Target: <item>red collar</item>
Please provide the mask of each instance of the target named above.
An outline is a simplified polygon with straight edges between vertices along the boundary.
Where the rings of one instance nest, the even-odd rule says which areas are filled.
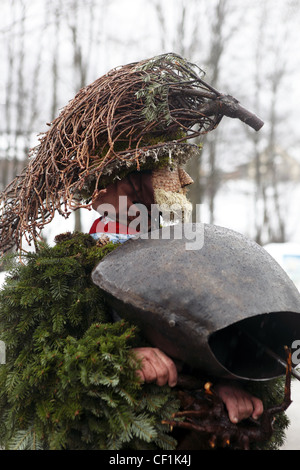
[[[127,234],[131,234],[133,235],[139,233],[132,229],[131,229],[125,225],[119,223],[119,222],[104,218],[101,215],[101,217],[95,220],[91,227],[89,232],[90,234],[97,233],[112,233]]]

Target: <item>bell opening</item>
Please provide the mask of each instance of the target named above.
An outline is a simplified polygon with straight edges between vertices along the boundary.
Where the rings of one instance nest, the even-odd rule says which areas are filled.
[[[208,341],[210,348],[216,359],[229,374],[245,380],[269,380],[285,374],[285,367],[274,357],[277,356],[284,361],[286,360],[285,346],[291,348],[293,341],[300,340],[300,314],[289,312],[274,312],[259,315],[242,320],[215,332],[210,336]],[[269,353],[274,352],[274,356]]]

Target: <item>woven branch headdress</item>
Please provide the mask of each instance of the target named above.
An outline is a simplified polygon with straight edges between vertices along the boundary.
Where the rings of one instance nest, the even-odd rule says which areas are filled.
[[[238,101],[228,95],[223,95],[202,80],[203,72],[194,64],[173,53],[169,53],[114,69],[79,91],[51,124],[49,129],[40,139],[39,145],[30,151],[28,166],[5,189],[1,195],[0,252],[4,253],[14,246],[21,250],[23,235],[30,242],[37,239],[42,228],[53,219],[56,211],[67,217],[71,210],[90,206],[93,196],[106,185],[134,170],[153,168],[169,156],[181,163],[198,154],[198,146],[187,142],[187,140],[215,129],[224,115],[239,118],[257,130],[263,125],[262,121],[239,105]]]

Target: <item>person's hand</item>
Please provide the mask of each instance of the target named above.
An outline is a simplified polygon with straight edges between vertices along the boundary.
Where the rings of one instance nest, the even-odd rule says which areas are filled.
[[[254,419],[258,419],[263,412],[263,404],[260,399],[255,397],[235,384],[229,383],[220,383],[214,387],[215,392],[221,399],[224,403],[227,409],[230,421],[233,423],[237,423],[244,419],[251,417]]]
[[[134,348],[133,350],[135,357],[141,361],[141,369],[136,372],[140,378],[142,382],[150,383],[153,382],[160,386],[168,384],[171,388],[175,386],[177,382],[177,370],[175,365],[173,361],[160,350],[156,348],[144,347]]]

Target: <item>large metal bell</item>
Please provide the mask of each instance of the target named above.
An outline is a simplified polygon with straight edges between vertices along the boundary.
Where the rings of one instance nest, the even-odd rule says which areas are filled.
[[[107,296],[108,304],[122,317],[137,325],[150,343],[175,359],[179,359],[193,368],[215,377],[235,378],[249,380],[268,380],[286,373],[281,364],[268,354],[262,344],[284,359],[285,355],[284,346],[290,347],[294,340],[300,339],[300,294],[285,272],[263,248],[237,232],[217,226],[197,224],[188,224],[179,237],[176,228],[167,227],[158,231],[154,239],[149,236],[128,241],[105,257],[93,271],[92,279]],[[203,234],[203,244],[191,243],[191,233],[200,240]]]

